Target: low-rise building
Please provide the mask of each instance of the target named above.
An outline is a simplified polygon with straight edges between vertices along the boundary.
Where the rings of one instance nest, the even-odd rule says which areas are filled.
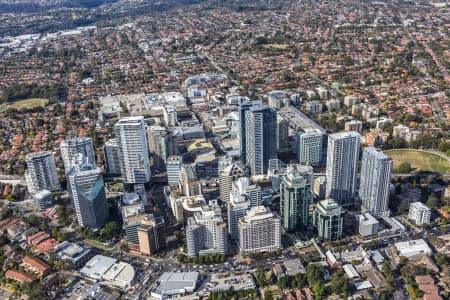
[[[430,224],[430,221],[431,211],[426,205],[421,202],[414,202],[410,204],[409,210],[408,219],[413,220],[417,226],[421,226]]]
[[[255,289],[256,285],[252,276],[248,273],[240,275],[230,275],[222,273],[214,273],[211,277],[210,283],[212,284],[211,290],[216,291],[225,291],[231,288],[235,291],[251,289]]]
[[[60,259],[69,261],[73,266],[78,266],[80,265],[87,260],[88,257],[90,252],[90,249],[84,247],[77,244],[66,241],[64,241],[55,248],[55,252],[57,253],[57,258]]]
[[[109,281],[113,285],[123,288],[129,287],[133,284],[135,277],[135,272],[134,268],[130,264],[123,262],[117,262],[117,259],[101,255],[96,255],[87,262],[84,267],[80,270],[80,274],[95,280],[100,280]]]
[[[395,243],[395,247],[397,251],[398,256],[403,256],[408,257],[416,255],[422,253],[429,255],[432,255],[433,253],[432,249],[429,246],[423,239],[416,239],[418,240],[413,240],[402,242]]]
[[[14,270],[10,269],[5,272],[5,277],[9,279],[14,280],[20,283],[30,283],[34,281],[34,278],[30,275],[24,272],[19,270]]]
[[[157,280],[157,285],[151,292],[151,296],[157,299],[165,299],[179,295],[183,295],[194,292],[199,282],[199,272],[164,272]]]
[[[47,263],[38,258],[33,256],[28,255],[23,258],[22,262],[22,266],[23,266],[28,270],[33,272],[39,275],[40,276],[45,276],[50,272],[51,268]]]
[[[358,221],[359,227],[359,234],[363,237],[374,235],[378,233],[379,226],[379,222],[369,213],[365,213],[357,216],[359,223]]]

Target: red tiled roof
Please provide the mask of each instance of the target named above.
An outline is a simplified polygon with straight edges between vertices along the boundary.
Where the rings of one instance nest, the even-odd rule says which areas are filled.
[[[415,281],[419,284],[434,284],[434,280],[432,276],[430,275],[424,275],[422,276],[417,276],[415,277]]]
[[[18,281],[19,282],[23,283],[25,282],[30,283],[34,280],[32,276],[24,272],[18,270],[14,270],[10,269],[11,270],[7,270],[5,274],[6,278]]]
[[[444,299],[440,296],[435,294],[425,294],[423,297],[424,300],[442,300]]]
[[[36,248],[39,252],[44,253],[45,253],[57,246],[59,244],[55,239],[51,238],[49,238],[36,246]]]
[[[40,259],[36,257],[32,256],[26,256],[23,258],[23,262],[24,264],[29,266],[34,269],[38,272],[42,274],[43,274],[47,273],[50,269],[50,266],[46,263]]]

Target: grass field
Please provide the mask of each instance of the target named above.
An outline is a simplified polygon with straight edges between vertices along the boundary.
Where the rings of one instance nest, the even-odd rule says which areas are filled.
[[[394,160],[394,171],[396,171],[398,167],[401,163],[409,163],[413,169],[425,171],[431,171],[443,173],[450,173],[450,160],[433,153],[415,150],[406,149],[404,150],[388,150],[383,152]]]
[[[19,110],[23,108],[26,108],[30,109],[35,108],[40,106],[44,106],[48,103],[48,99],[40,98],[31,98],[29,99],[21,100],[7,104],[7,108],[13,108]]]
[[[290,46],[287,44],[267,44],[262,47],[267,48],[271,48],[281,50],[285,50]]]

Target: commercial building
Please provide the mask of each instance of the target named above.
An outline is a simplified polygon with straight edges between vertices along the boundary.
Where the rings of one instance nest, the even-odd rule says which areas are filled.
[[[150,171],[149,155],[147,139],[145,132],[144,117],[128,117],[119,120],[114,126],[115,135],[119,150],[119,158],[122,177],[125,183],[133,184],[138,183],[146,183],[150,181],[151,172]]]
[[[320,130],[316,129],[305,129],[305,132],[301,133],[301,132],[297,133],[296,138],[296,147],[297,157],[300,164],[315,166],[318,166],[322,164],[323,156],[323,144],[324,134]]]
[[[102,169],[95,167],[86,161],[82,154],[77,154],[72,163],[73,167],[67,178],[68,184],[68,189],[71,196],[73,205],[79,225],[83,227],[87,227],[96,230],[103,226],[107,221],[109,216],[102,172]]]
[[[402,242],[395,243],[394,245],[397,250],[398,257],[402,256],[409,257],[419,254],[425,254],[431,256],[433,253],[433,251],[423,239],[416,239],[418,240],[413,240]]]
[[[231,289],[234,291],[253,289],[255,289],[256,285],[254,280],[251,274],[245,273],[240,275],[236,274],[218,273],[213,273],[209,282],[213,286],[212,289],[214,291],[226,291]]]
[[[362,237],[364,237],[378,234],[379,225],[379,222],[369,213],[364,213],[355,217],[357,217],[359,233]]]
[[[343,206],[353,206],[356,193],[356,185],[359,155],[360,141],[360,135],[356,132],[342,132],[329,135],[328,140],[327,160],[326,171],[326,196],[331,198],[339,204]]]
[[[411,203],[409,208],[408,219],[413,220],[417,226],[421,226],[430,224],[431,211],[426,205],[421,202],[414,202],[412,203]]]
[[[109,174],[119,174],[121,173],[120,166],[120,160],[118,144],[116,139],[111,139],[106,142],[105,141],[104,150],[104,161],[105,159],[106,172]]]
[[[87,260],[89,256],[90,250],[89,248],[86,248],[77,244],[66,241],[63,242],[56,246],[54,250],[57,254],[57,258],[63,260],[69,261],[73,266],[79,266]]]
[[[239,220],[239,225],[240,253],[243,255],[247,255],[252,253],[269,252],[275,251],[281,249],[281,219],[268,209],[262,206],[258,206],[251,209],[247,214]]]
[[[135,277],[135,272],[134,268],[130,264],[123,262],[117,262],[117,259],[101,255],[96,255],[88,261],[80,271],[80,274],[95,280],[101,280],[110,282],[113,285],[123,288],[131,287],[133,285]]]
[[[252,107],[245,112],[245,120],[246,129],[245,127],[246,139],[246,163],[250,166],[251,174],[254,175],[265,174],[269,166],[269,160],[277,157],[276,147],[277,143],[273,140],[276,136],[277,126],[277,113],[275,109],[268,107]]]
[[[393,163],[392,159],[380,151],[372,147],[368,147],[363,149],[361,168],[361,172],[359,190],[359,197],[362,203],[362,207],[361,208],[362,212],[369,212],[376,216],[385,216],[389,215],[388,207],[390,182]]]
[[[32,194],[44,189],[51,191],[57,191],[61,189],[59,181],[54,158],[53,153],[46,151],[39,152],[34,152],[27,155],[25,159],[27,166],[25,177],[29,193]]]
[[[138,227],[145,215],[145,204],[140,194],[135,192],[124,195],[121,200],[120,207],[123,223],[123,228],[126,234],[127,242],[130,246],[139,246],[138,231]]]
[[[181,156],[169,156],[166,162],[166,167],[168,180],[168,184],[169,186],[178,185],[180,181],[181,175],[181,171],[183,162]]]
[[[148,147],[152,157],[153,161],[153,167],[159,169],[164,167],[169,154],[168,149],[168,132],[166,128],[161,126],[149,126],[147,129],[147,133]]]
[[[164,220],[162,216],[156,217],[151,214],[147,214],[141,221],[141,222],[137,229],[139,245],[140,252],[145,255],[153,255],[158,252],[166,246],[166,239],[165,224]]]
[[[188,256],[196,256],[214,253],[226,254],[228,249],[227,232],[227,228],[221,216],[221,210],[217,203],[211,200],[209,205],[202,206],[198,212],[194,213],[193,217],[188,218],[186,229],[186,236]]]
[[[68,173],[69,173],[72,167],[71,164],[74,156],[79,153],[83,154],[87,158],[88,162],[94,165],[96,164],[95,154],[92,139],[88,137],[82,136],[80,137],[72,138],[64,140],[60,145],[61,154],[64,165],[66,175]]]
[[[309,221],[309,207],[312,202],[313,198],[312,183],[313,185],[313,170],[311,166],[295,165],[288,165],[287,168],[286,175],[281,176],[280,193],[280,209],[283,227],[287,230],[292,230],[300,228],[298,227],[307,228]]]
[[[220,199],[225,202],[228,202],[230,199],[230,195],[232,187],[232,183],[239,178],[244,176],[248,173],[247,172],[246,168],[237,164],[231,164],[220,171],[219,175],[220,193]]]
[[[42,211],[52,206],[53,204],[53,200],[52,193],[49,191],[44,189],[36,192],[33,196],[33,205],[37,210]]]
[[[183,295],[194,292],[196,288],[199,283],[199,272],[164,272],[157,280],[157,285],[151,292],[151,296],[156,299],[161,300],[169,298],[176,297],[176,295]]]
[[[316,222],[318,233],[319,238],[325,241],[328,240],[334,240],[338,239],[342,236],[343,226],[344,213],[341,206],[337,202],[330,198],[318,202],[316,209]]]

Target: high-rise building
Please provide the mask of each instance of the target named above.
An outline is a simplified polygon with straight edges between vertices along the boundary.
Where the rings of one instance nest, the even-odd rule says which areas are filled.
[[[44,189],[51,191],[56,191],[61,189],[56,168],[55,160],[53,155],[54,154],[48,151],[43,151],[39,152],[34,152],[27,155],[25,159],[27,166],[27,170],[25,174],[25,177],[29,193],[32,194]]]
[[[257,107],[263,104],[262,103],[261,101],[246,101],[242,103],[241,103],[239,107],[239,119],[240,129],[239,133],[240,145],[241,161],[243,164],[247,164],[247,141],[246,143],[247,135],[247,130],[246,111],[253,107]]]
[[[359,190],[359,197],[362,203],[362,207],[361,208],[362,212],[369,212],[376,216],[389,216],[388,210],[389,191],[391,175],[393,163],[392,159],[386,155],[381,151],[379,151],[373,147],[368,147],[363,149]]]
[[[288,152],[289,150],[289,124],[287,120],[278,114],[277,121],[277,138],[276,143],[277,141],[277,151],[282,153],[284,152]]]
[[[186,228],[186,237],[188,252],[188,256],[196,256],[214,253],[226,254],[228,249],[227,232],[226,226],[221,216],[221,210],[217,203],[210,200],[210,204],[201,207],[200,211],[196,212],[193,217],[189,217]]]
[[[320,130],[314,129],[305,129],[305,132],[301,133],[297,133],[296,138],[296,147],[297,155],[299,163],[305,165],[318,166],[322,164],[323,156],[323,144],[324,134]]]
[[[166,246],[166,240],[165,225],[163,217],[156,217],[151,214],[147,214],[142,220],[140,224],[137,229],[138,233],[139,243],[140,252],[145,255],[153,255],[158,252]]]
[[[145,215],[144,201],[139,193],[132,192],[123,196],[120,203],[120,207],[123,223],[123,230],[125,231],[127,242],[129,246],[138,246],[139,244],[138,233],[137,229]]]
[[[178,185],[180,182],[182,165],[183,165],[182,157],[180,156],[169,156],[167,160],[166,167],[167,170],[168,184],[170,186]]]
[[[337,202],[330,198],[318,202],[316,209],[316,223],[318,231],[318,235],[321,240],[334,240],[338,239],[342,236],[343,226],[344,212],[341,206]]]
[[[159,126],[150,126],[147,130],[148,147],[153,159],[153,167],[158,168],[158,169],[163,168],[165,164],[168,157],[168,133],[165,127]]]
[[[426,205],[421,202],[414,202],[410,204],[409,210],[408,219],[413,220],[417,226],[421,226],[430,224],[431,210]]]
[[[228,222],[228,231],[230,235],[233,240],[239,240],[239,230],[238,223],[240,218],[245,216],[250,208],[249,202],[244,195],[237,197],[232,197],[227,204]]]
[[[115,134],[119,149],[120,166],[122,177],[125,183],[133,184],[136,183],[146,183],[150,181],[151,172],[150,171],[149,154],[147,140],[145,132],[144,117],[140,116],[141,117],[129,117],[120,119],[114,126]]]
[[[356,185],[360,143],[360,135],[356,132],[342,132],[329,135],[328,140],[327,162],[326,171],[326,196],[335,200],[339,205],[346,206],[354,205],[356,190]]]
[[[248,177],[241,177],[233,182],[231,190],[230,199],[233,197],[236,199],[242,196],[244,196],[249,202],[250,207],[258,206],[263,204],[262,193],[261,187],[258,184],[252,183]]]
[[[184,195],[189,196],[200,195],[201,193],[201,183],[198,179],[196,173],[194,165],[185,164],[182,167],[180,175],[180,189]]]
[[[106,168],[106,172],[109,174],[119,174],[121,173],[120,166],[120,160],[118,144],[116,139],[111,139],[106,142],[105,141],[104,150],[104,157]]]
[[[220,199],[225,202],[228,202],[230,199],[230,195],[233,181],[234,181],[239,178],[245,176],[247,172],[245,168],[237,164],[231,164],[223,169],[219,174],[220,194]]]
[[[269,160],[272,159],[277,158],[276,149],[276,140],[277,122],[277,113],[275,109],[268,107],[253,107],[246,111],[246,157],[246,161],[250,166],[252,176],[253,175],[265,174],[269,166]]]
[[[68,189],[71,196],[73,204],[79,225],[83,227],[87,227],[96,230],[103,226],[107,221],[109,216],[103,178],[102,173],[102,169],[94,167],[82,154],[78,154],[73,160],[72,165],[72,169],[68,175]]]
[[[226,156],[220,156],[218,159],[218,166],[217,168],[219,176],[221,172],[221,171],[227,167],[233,164],[233,157],[228,155],[224,155]]]
[[[288,165],[286,175],[281,176],[280,193],[280,209],[283,227],[287,230],[293,230],[299,227],[307,228],[309,221],[309,208],[313,198],[313,191],[312,187],[313,183],[313,170],[311,166],[297,165]]]
[[[259,206],[251,209],[246,216],[240,218],[238,225],[239,227],[239,239],[240,251],[242,255],[247,255],[252,253],[271,252],[281,249],[281,222],[279,217],[275,216],[273,212],[263,206]]]
[[[86,157],[90,164],[95,165],[96,163],[95,154],[92,139],[88,137],[84,136],[73,138],[67,139],[60,143],[61,154],[63,161],[66,174],[70,172],[72,167],[71,163],[76,154],[81,153]]]

